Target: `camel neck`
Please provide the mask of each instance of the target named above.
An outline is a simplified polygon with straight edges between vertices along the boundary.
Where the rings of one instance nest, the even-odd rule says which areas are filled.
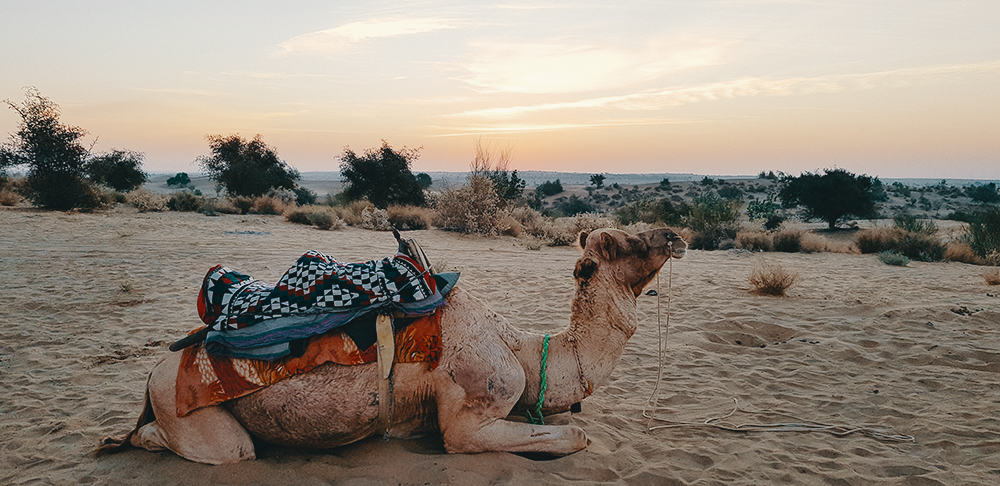
[[[614,275],[595,275],[584,284],[579,284],[573,302],[569,328],[551,336],[548,361],[548,387],[543,409],[548,413],[564,411],[593,393],[595,389],[607,382],[628,340],[636,330],[636,298],[629,288],[618,283]],[[518,354],[526,373],[526,387],[519,405],[526,406],[533,405],[539,390],[540,351],[542,344],[542,336],[533,335]]]

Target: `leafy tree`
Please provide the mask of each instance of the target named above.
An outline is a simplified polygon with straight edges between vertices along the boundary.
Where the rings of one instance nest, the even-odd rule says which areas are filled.
[[[671,184],[669,178],[663,178],[659,183],[659,188],[663,189],[665,190],[670,188]]]
[[[420,173],[416,174],[416,178],[418,183],[422,189],[428,189],[433,183],[431,176],[425,173]]]
[[[574,194],[567,200],[556,205],[556,209],[564,215],[567,216],[574,216],[581,213],[592,212],[596,209],[588,202]]]
[[[189,175],[185,172],[180,172],[173,176],[167,179],[166,184],[169,186],[176,186],[183,187],[192,184]]]
[[[300,174],[279,158],[274,148],[267,145],[258,134],[252,140],[245,140],[237,134],[228,136],[212,135],[207,137],[212,155],[200,157],[198,161],[204,171],[230,195],[253,197],[263,195],[274,189],[294,190]]]
[[[91,159],[88,164],[88,171],[92,181],[109,187],[117,191],[124,192],[134,190],[147,181],[147,174],[141,170],[143,154],[132,151],[116,149],[109,153],[99,155]]]
[[[606,177],[604,174],[592,174],[590,177],[590,183],[597,188],[602,188],[604,184]]]
[[[708,192],[693,198],[690,212],[685,219],[686,225],[696,232],[696,236],[691,243],[692,249],[701,249],[712,250],[717,249],[721,240],[735,238],[737,230],[737,223],[739,215],[740,202],[722,198],[713,192]]]
[[[966,192],[969,197],[975,201],[985,203],[992,203],[1000,201],[1000,193],[998,193],[996,184],[992,182],[984,185],[971,185],[966,188]]]
[[[827,222],[830,229],[834,229],[839,222],[850,216],[863,218],[875,215],[873,192],[873,179],[866,175],[856,175],[842,169],[826,169],[824,174],[805,173],[797,177],[790,177],[785,180],[786,184],[780,191],[780,197],[785,207],[804,206],[806,219],[820,219]]]
[[[560,193],[564,191],[559,179],[554,180],[556,181],[546,181],[536,187],[536,192],[543,197],[551,196]]]
[[[88,205],[94,193],[86,177],[88,150],[80,142],[86,133],[82,128],[63,124],[60,120],[60,108],[50,99],[45,97],[35,88],[28,88],[25,94],[26,98],[20,105],[5,99],[6,104],[20,116],[21,120],[15,132],[7,143],[0,145],[0,171],[9,167],[27,166],[26,190],[28,198],[35,204],[46,208],[64,210]]]
[[[522,195],[526,184],[525,180],[519,177],[516,169],[512,171],[497,169],[486,174],[486,177],[490,179],[493,184],[498,196],[503,200],[509,203],[518,200]]]
[[[347,200],[356,200],[366,198],[377,207],[384,208],[391,204],[410,205],[423,205],[425,201],[423,191],[417,179],[410,170],[411,163],[418,158],[420,149],[403,147],[396,151],[383,139],[381,147],[367,149],[360,155],[346,147],[340,158],[341,163],[340,168],[345,187],[343,194]]]

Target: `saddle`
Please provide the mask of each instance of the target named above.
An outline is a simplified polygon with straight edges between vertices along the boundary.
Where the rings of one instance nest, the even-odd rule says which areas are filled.
[[[261,282],[248,275],[220,265],[211,268],[206,275],[198,295],[198,313],[206,327],[172,344],[172,352],[205,340],[211,351],[238,357],[262,359],[273,359],[288,354],[288,342],[318,334],[350,323],[360,317],[367,316],[371,323],[363,327],[374,329],[374,314],[392,314],[398,317],[416,317],[428,314],[444,303],[443,297],[457,281],[457,274],[434,275],[425,253],[415,240],[402,238],[397,230],[392,230],[399,247],[395,256],[364,262],[344,263],[313,249],[302,255],[275,285]],[[240,354],[233,349],[253,349],[257,351]],[[267,348],[279,343],[287,343],[278,349]]]

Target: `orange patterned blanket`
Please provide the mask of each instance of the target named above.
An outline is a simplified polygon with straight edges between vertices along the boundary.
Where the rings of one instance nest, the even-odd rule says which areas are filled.
[[[207,353],[203,344],[185,348],[179,365],[176,384],[176,403],[178,416],[185,416],[199,408],[214,405],[247,395],[289,377],[306,372],[324,363],[335,363],[343,365],[355,365],[376,362],[376,343],[362,351],[344,331],[334,331],[310,337],[305,351],[301,356],[289,357],[272,361],[232,358]],[[427,362],[429,371],[437,367],[441,351],[440,310],[409,324],[395,334],[395,363]]]

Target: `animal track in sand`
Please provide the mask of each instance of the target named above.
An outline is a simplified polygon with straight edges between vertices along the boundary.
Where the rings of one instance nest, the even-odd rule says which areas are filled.
[[[763,348],[770,344],[780,344],[786,342],[797,334],[797,330],[774,324],[752,321],[747,322],[737,321],[719,321],[705,326],[706,338],[711,342],[715,343],[749,347]]]

